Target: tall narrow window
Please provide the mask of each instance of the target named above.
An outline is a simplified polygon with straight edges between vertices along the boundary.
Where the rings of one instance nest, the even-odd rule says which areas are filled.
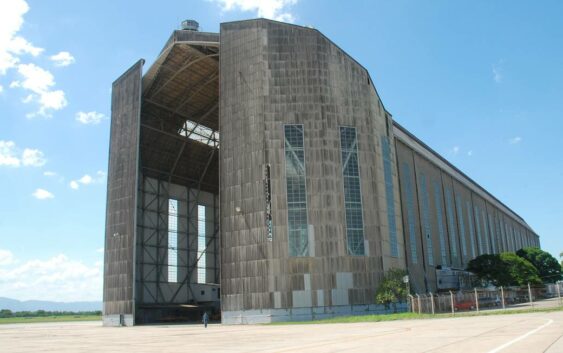
[[[485,208],[483,208],[482,211],[482,217],[484,233],[484,237],[485,248],[486,254],[490,254],[490,243],[487,224],[487,219],[485,211]]]
[[[433,249],[429,211],[430,213],[429,199],[427,187],[426,176],[422,173],[420,173],[420,183],[422,203],[422,220],[424,232],[424,237],[426,240],[427,248],[427,252],[428,260],[427,258],[428,265],[433,266],[434,264]]]
[[[382,136],[382,148],[384,168],[385,188],[386,192],[387,210],[387,214],[389,229],[391,256],[398,257],[399,254],[398,249],[396,229],[396,220],[393,187],[393,181],[391,157],[389,138],[386,136]]]
[[[461,196],[457,193],[456,200],[456,205],[458,218],[459,226],[460,239],[463,258],[467,256],[467,246],[465,236],[465,226],[463,216],[463,212],[461,200]]]
[[[513,250],[511,251],[516,252],[517,250],[516,237],[515,230],[514,226],[511,226],[512,232],[512,238]]]
[[[309,254],[306,191],[306,179],[304,149],[304,136],[303,125],[284,125],[285,145],[285,160],[288,216],[288,234],[289,256],[308,256]]]
[[[489,227],[489,231],[491,240],[492,248],[492,253],[495,254],[497,253],[496,248],[496,236],[494,224],[492,215],[490,214],[488,214]]]
[[[168,259],[168,282],[174,283],[178,282],[178,213],[178,200],[173,199],[169,199],[168,208],[168,247],[167,251]]]
[[[505,236],[506,234],[507,251],[509,252],[513,250],[512,247],[510,239],[510,232],[508,224],[505,222],[504,221]]]
[[[340,127],[340,133],[342,168],[344,184],[344,196],[346,215],[346,229],[348,253],[351,255],[364,255],[364,234],[360,180],[357,150],[357,142],[356,129],[352,127]]]
[[[404,162],[402,165],[402,177],[404,186],[406,202],[407,214],[407,218],[409,238],[409,243],[412,262],[414,264],[418,264],[417,254],[417,250],[415,228],[415,213],[414,206],[413,187],[412,183],[410,167],[408,163]]]
[[[446,240],[444,227],[442,206],[441,187],[440,183],[436,179],[433,183],[434,191],[434,198],[436,210],[437,221],[439,237],[440,245],[441,258],[443,266],[447,266],[447,259]]]
[[[500,227],[503,245],[503,251],[505,252],[509,251],[509,247],[507,237],[506,229],[506,225],[503,219],[501,219],[500,222],[499,227]]]
[[[450,245],[452,260],[457,260],[458,256],[457,243],[456,239],[457,237],[455,229],[455,223],[453,209],[453,204],[452,200],[451,191],[448,187],[445,191],[446,201],[446,205],[447,217],[448,227],[450,238]]]
[[[472,258],[474,258],[478,255],[476,254],[475,235],[474,228],[472,210],[470,201],[466,201],[467,216],[469,229],[470,241],[472,254]]]
[[[206,283],[206,246],[207,248],[206,239],[206,207],[202,205],[198,205],[197,211],[198,227],[198,235],[197,266],[197,283]]]
[[[479,255],[485,254],[484,253],[484,247],[483,240],[481,234],[481,230],[479,218],[479,210],[478,206],[475,206],[474,209],[475,220],[476,224],[477,232],[478,243],[479,251]]]

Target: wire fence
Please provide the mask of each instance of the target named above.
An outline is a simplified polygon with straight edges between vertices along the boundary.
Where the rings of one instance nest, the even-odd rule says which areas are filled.
[[[450,291],[446,293],[440,293],[436,294],[430,293],[409,295],[408,302],[410,311],[414,313],[425,313],[429,314],[465,312],[474,311],[478,312],[484,310],[509,310],[529,308],[544,309],[554,308],[563,306],[563,282],[558,283],[538,286],[531,285],[519,287],[502,287],[490,289],[477,288],[470,290]]]

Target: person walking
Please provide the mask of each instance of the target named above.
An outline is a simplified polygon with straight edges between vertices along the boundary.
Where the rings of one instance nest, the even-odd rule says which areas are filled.
[[[207,313],[208,312],[204,312],[203,316],[202,321],[205,327],[206,329],[208,324],[209,318],[209,317]]]

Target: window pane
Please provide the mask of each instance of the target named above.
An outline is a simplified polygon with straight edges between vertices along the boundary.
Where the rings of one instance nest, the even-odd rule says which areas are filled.
[[[396,219],[395,210],[393,181],[391,157],[389,139],[387,136],[382,136],[382,148],[384,168],[384,172],[387,207],[387,216],[388,220],[390,244],[391,252],[391,256],[395,257],[399,256],[396,231]]]
[[[301,125],[284,125],[285,148],[286,182],[288,217],[288,243],[290,256],[308,256],[308,237],[307,216],[306,185],[303,126]]]
[[[168,282],[174,283],[178,282],[177,273],[178,275],[178,250],[178,201],[173,199],[169,199],[168,210]]]
[[[344,182],[344,191],[346,222],[346,233],[347,237],[348,253],[352,255],[365,255],[364,241],[361,194],[357,149],[356,129],[351,127],[340,127],[340,134],[343,178]]]

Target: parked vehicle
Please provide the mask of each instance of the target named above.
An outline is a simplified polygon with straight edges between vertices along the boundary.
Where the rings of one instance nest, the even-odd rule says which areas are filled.
[[[464,301],[459,301],[454,304],[454,308],[456,311],[463,310],[474,310],[475,308],[475,302],[472,300],[462,300]]]

